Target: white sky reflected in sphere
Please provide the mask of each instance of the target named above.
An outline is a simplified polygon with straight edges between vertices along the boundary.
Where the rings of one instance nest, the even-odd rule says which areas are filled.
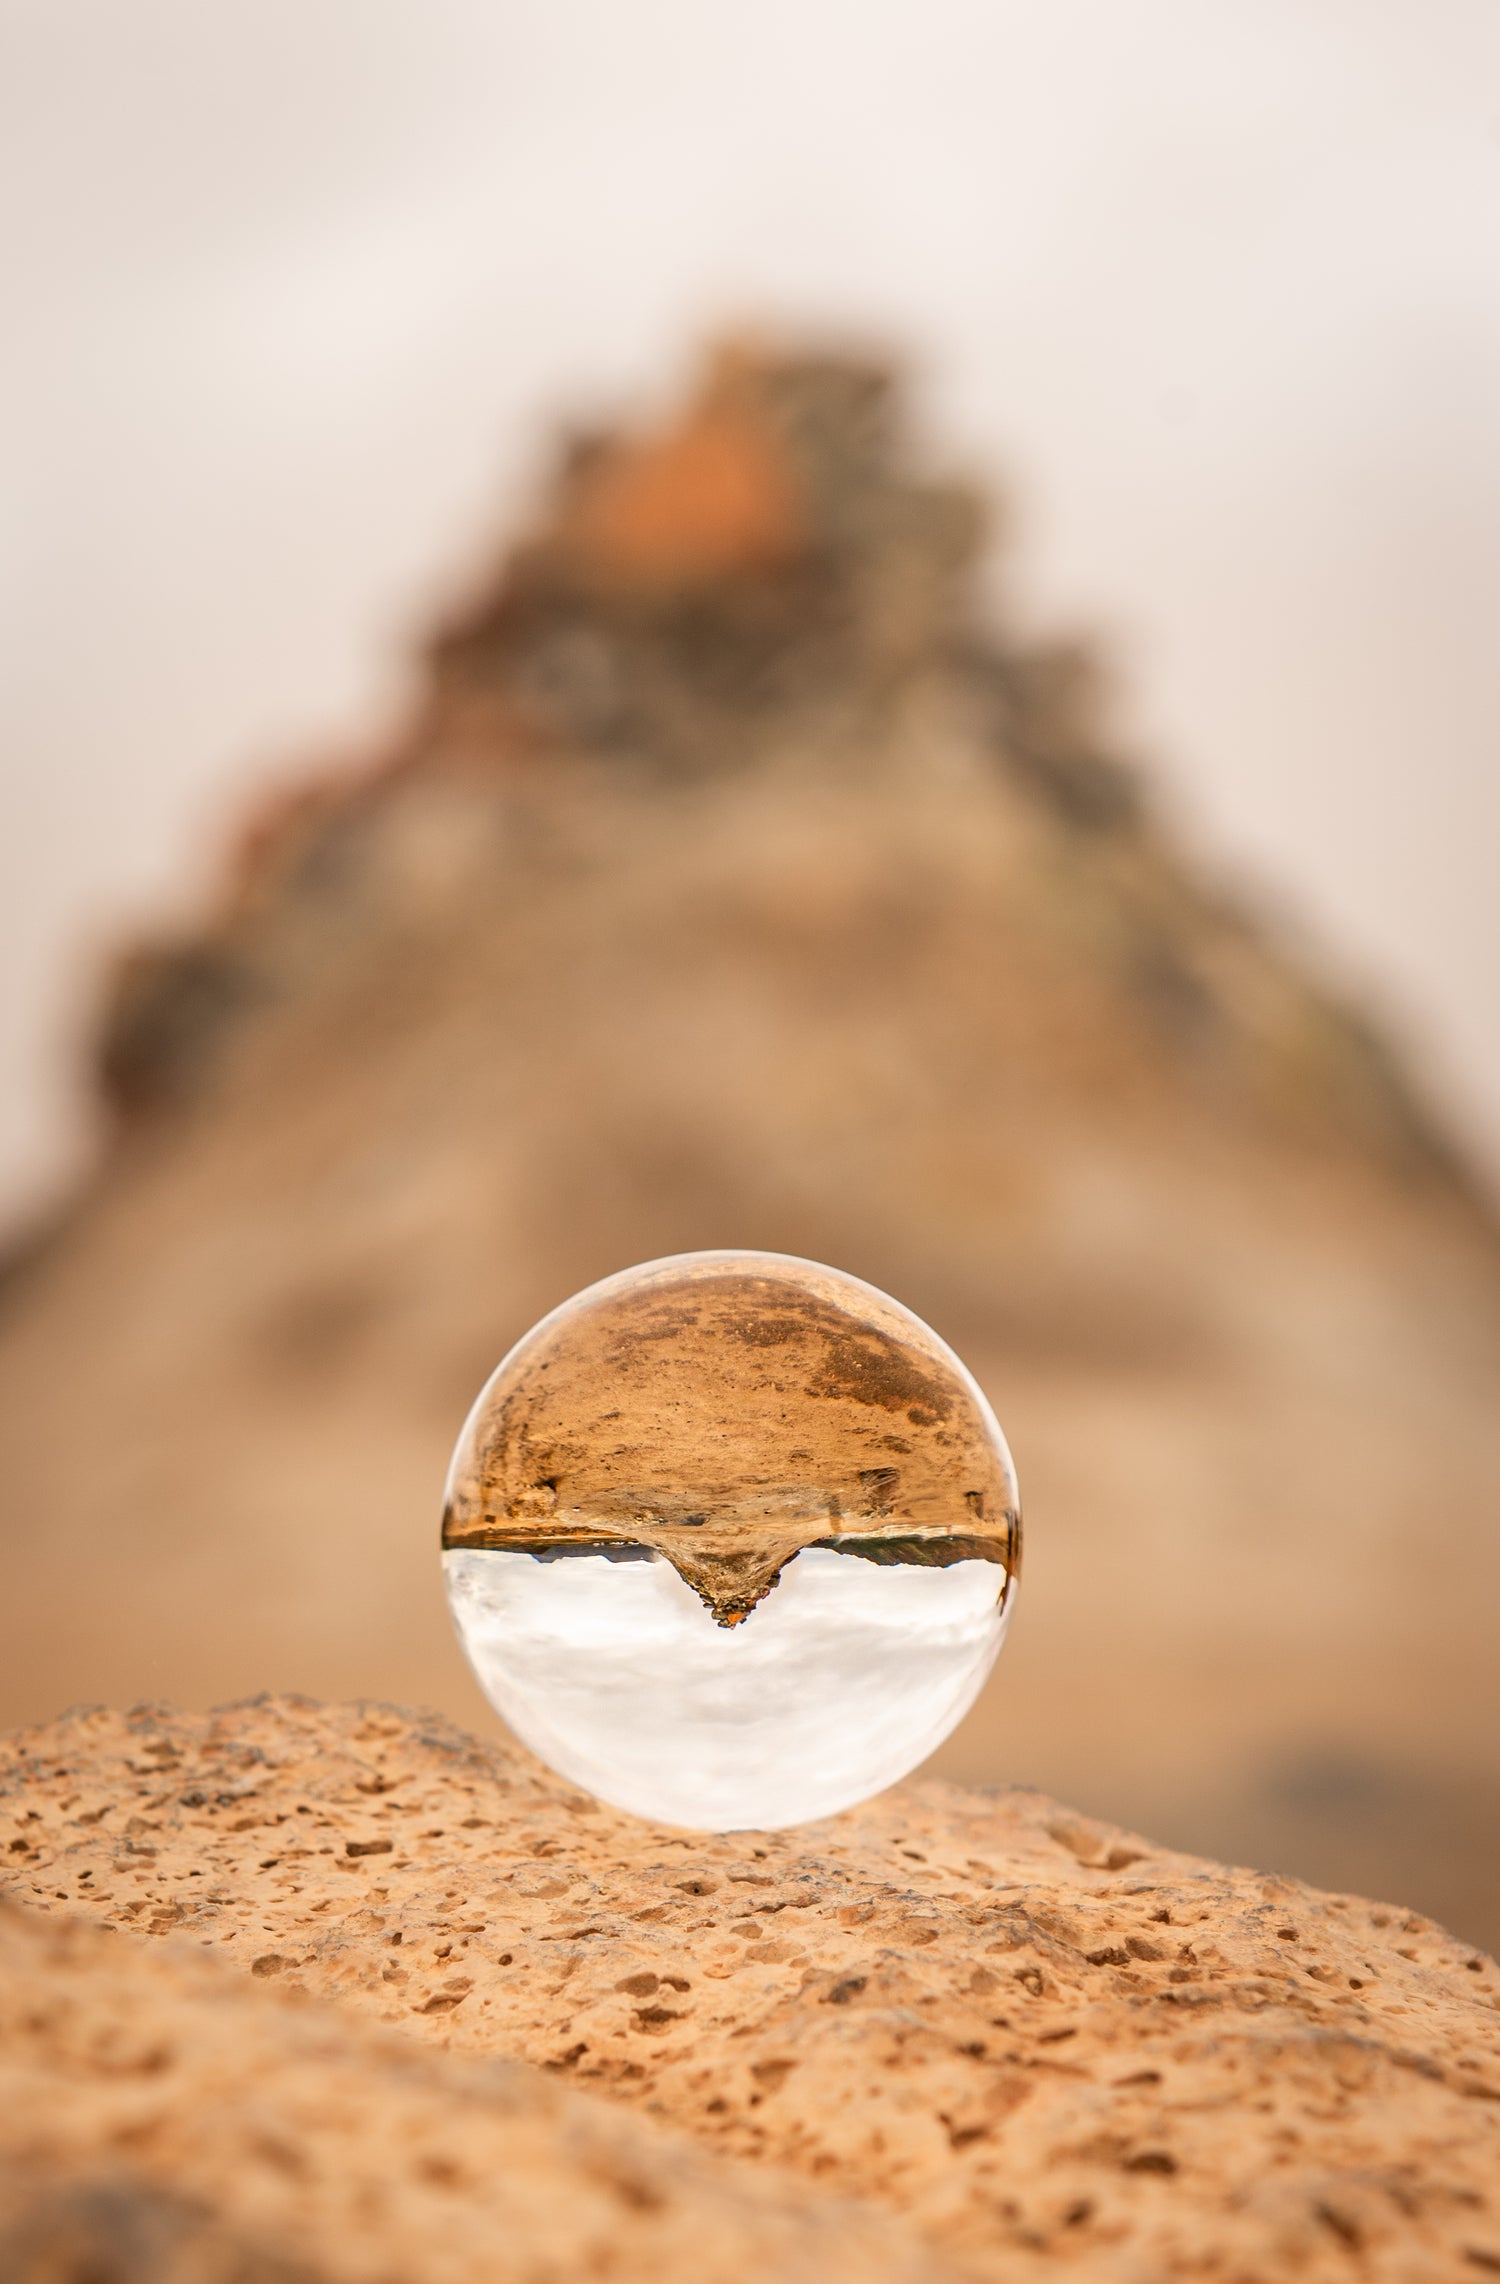
[[[763,1251],[702,1251],[636,1265],[576,1294],[535,1325],[495,1368],[461,1430],[448,1479],[443,1524],[445,1579],[457,1631],[485,1695],[526,1744],[556,1769],[612,1804],[648,1818],[699,1829],[777,1828],[840,1812],[906,1775],[942,1742],[973,1702],[1000,1648],[1020,1566],[1021,1524],[1015,1474],[1000,1426],[972,1375],[933,1330],[886,1293],[827,1265]]]
[[[451,1550],[443,1556],[450,1603],[462,1643],[486,1697],[526,1744],[560,1773],[616,1806],[650,1819],[698,1829],[779,1828],[837,1812],[871,1796],[907,1773],[936,1748],[972,1705],[1001,1647],[1009,1613],[1005,1572],[990,1561],[962,1561],[944,1568],[884,1566],[825,1548],[807,1548],[789,1562],[776,1588],[733,1630],[716,1625],[703,1603],[663,1557],[621,1561],[582,1553],[550,1558],[491,1550]]]

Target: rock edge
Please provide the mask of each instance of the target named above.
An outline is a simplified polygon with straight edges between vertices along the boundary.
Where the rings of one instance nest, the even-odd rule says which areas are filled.
[[[516,1749],[395,1708],[275,1698],[203,1714],[82,1712],[0,1742],[0,1858],[25,1918],[7,1919],[0,1986],[13,2016],[23,1982],[43,1993],[35,2070],[71,2083],[82,2019],[108,2048],[126,2002],[138,2029],[208,2004],[236,2023],[212,2094],[229,2120],[277,2103],[308,2037],[395,2113],[419,2051],[436,2107],[473,2105],[472,2072],[502,2055],[550,2078],[534,2132],[638,2134],[653,2154],[683,2134],[717,2155],[717,2169],[695,2152],[670,2226],[619,2219],[621,2274],[679,2274],[669,2243],[728,2246],[712,2275],[797,2274],[806,2246],[834,2225],[842,2275],[905,2275],[914,2242],[968,2274],[1012,2278],[1065,2258],[1085,2277],[1423,2276],[1500,2271],[1500,1978],[1492,1964],[1415,1914],[1172,1853],[1023,1790],[981,1795],[919,1781],[846,1816],[788,1834],[682,1835],[635,1822],[577,1794]],[[332,2184],[297,2244],[308,2273],[367,2273],[328,2216],[376,2193],[369,2160],[383,2127],[316,2143]],[[113,2157],[109,2105],[79,2083],[59,2109],[72,2173]],[[173,1940],[171,1968],[83,1928],[36,1929],[38,1912]],[[164,2154],[153,2178],[221,2223],[216,2181]],[[532,2151],[559,2228],[584,2211],[561,2164]],[[37,2102],[5,2102],[7,2156],[25,2164]],[[515,2257],[552,2227],[523,2197],[503,2233]],[[403,2274],[475,2274],[435,2245]],[[500,2226],[493,2202],[464,2212],[474,2247]],[[240,1971],[207,1984],[183,1937]],[[559,2079],[589,2095],[587,2128],[558,2106]],[[835,2198],[859,2200],[864,2216],[826,2220]],[[746,2199],[781,2248],[747,2229]]]

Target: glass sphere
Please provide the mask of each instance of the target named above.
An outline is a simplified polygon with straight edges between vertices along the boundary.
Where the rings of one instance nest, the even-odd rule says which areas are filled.
[[[448,1597],[460,1639],[485,1695],[528,1747],[563,1775],[614,1805],[654,1820],[698,1829],[777,1828],[833,1813],[877,1793],[926,1758],[971,1706],[1001,1646],[1019,1573],[1020,1521],[1011,1457],[989,1404],[959,1359],[919,1318],[867,1283],[804,1259],[754,1252],[702,1252],[658,1260],[608,1278],[566,1301],[525,1335],[486,1383],[460,1435],[449,1476],[442,1537]]]

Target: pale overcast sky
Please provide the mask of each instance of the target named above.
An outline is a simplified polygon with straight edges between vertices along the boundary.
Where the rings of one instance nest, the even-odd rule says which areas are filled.
[[[1016,507],[1008,584],[1032,621],[1101,627],[1121,664],[1123,719],[1211,860],[1271,898],[1338,973],[1373,985],[1482,1150],[1500,1153],[1500,7],[1480,0],[579,0],[0,0],[0,1040],[0,1209],[54,1180],[79,1124],[69,1073],[98,957],[142,915],[189,897],[234,807],[266,772],[378,722],[400,696],[402,642],[520,496],[553,417],[659,399],[702,331],[742,317],[886,340],[912,353],[934,447],[1008,485]]]

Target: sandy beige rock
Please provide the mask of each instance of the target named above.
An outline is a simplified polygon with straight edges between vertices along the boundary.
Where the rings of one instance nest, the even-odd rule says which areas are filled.
[[[156,1950],[69,1919],[47,1922],[0,1907],[0,2276],[14,2284],[308,2284],[314,2278],[460,2284],[487,2279],[737,2280],[766,2275],[820,2284],[831,2272],[875,2284],[927,2284],[933,2265],[914,2235],[789,2181],[747,2178],[661,2127],[611,2110],[521,2066],[423,2052],[368,2024],[265,1991],[182,1943]]]
[[[451,2056],[514,2056],[676,2128],[777,2185],[794,2177],[898,2211],[946,2256],[982,2275],[1016,2277],[1058,2258],[1098,2277],[1429,2277],[1500,2269],[1500,1980],[1493,1965],[1415,1914],[1181,1856],[1017,1790],[989,1797],[920,1782],[840,1819],[785,1835],[691,1836],[650,1828],[576,1795],[520,1753],[482,1746],[442,1722],[385,1708],[264,1699],[211,1716],[87,1713],[9,1739],[0,1762],[0,1855],[21,1905],[200,1944],[277,1993],[306,1992]]]

